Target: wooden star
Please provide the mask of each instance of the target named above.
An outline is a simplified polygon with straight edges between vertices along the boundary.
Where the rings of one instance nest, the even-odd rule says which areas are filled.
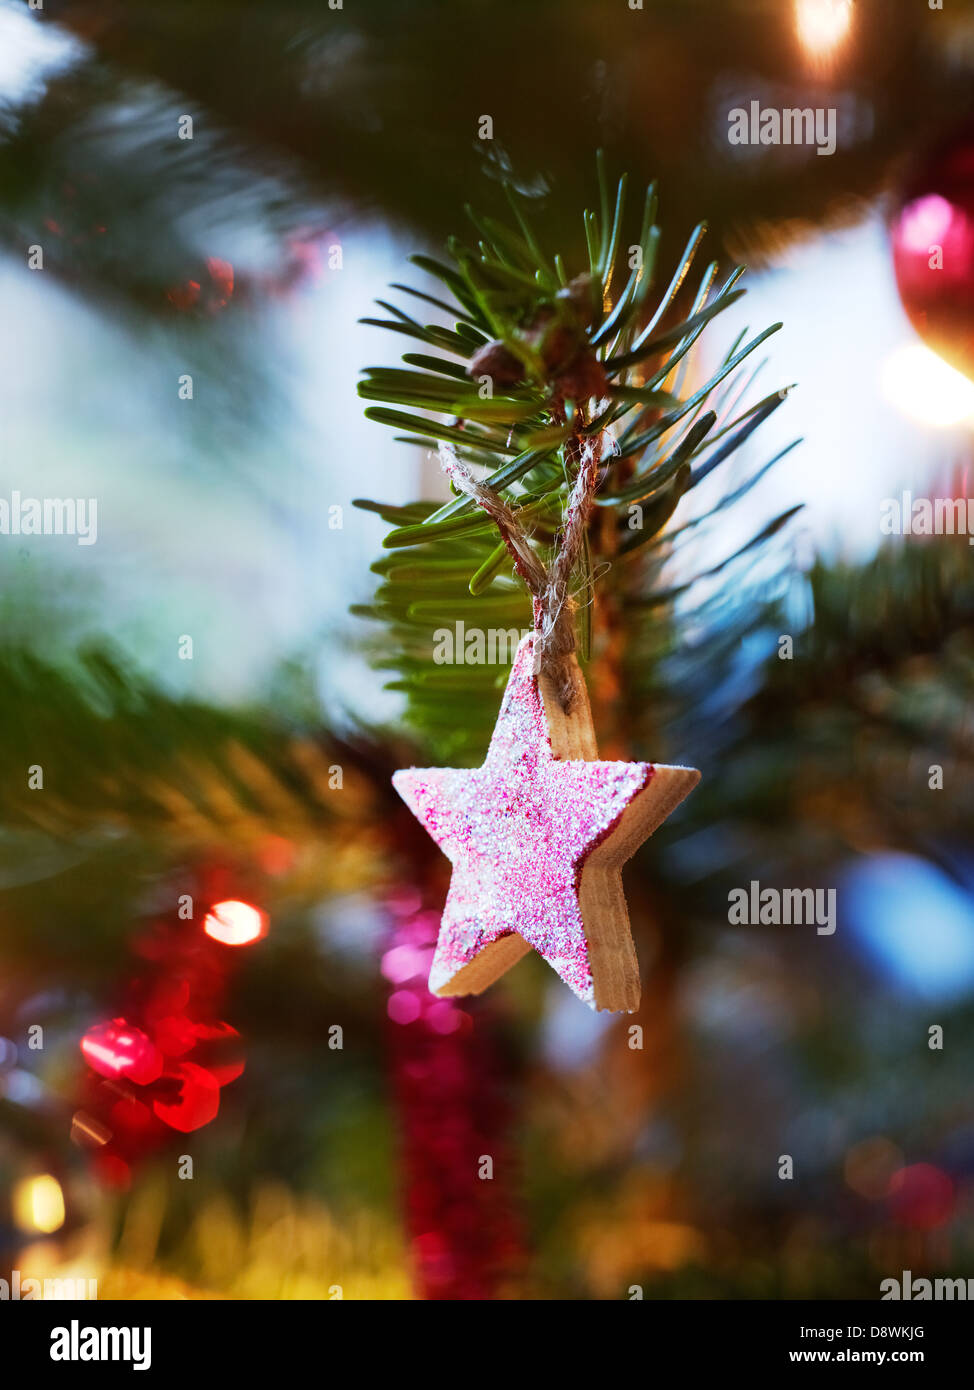
[[[695,786],[701,773],[691,768],[599,760],[587,689],[575,657],[570,658],[574,694],[566,714],[546,676],[533,675],[533,633],[518,648],[484,765],[476,769],[401,769],[392,778],[397,791],[454,865],[430,977],[430,989],[441,996],[480,993],[533,947],[584,1002],[597,1009],[634,1011],[639,1005],[639,977],[620,868]]]

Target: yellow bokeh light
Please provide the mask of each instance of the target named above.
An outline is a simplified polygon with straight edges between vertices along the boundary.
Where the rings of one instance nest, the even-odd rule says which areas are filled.
[[[949,428],[974,417],[974,385],[969,378],[949,365],[933,351],[920,343],[911,343],[897,349],[884,361],[881,371],[881,385],[885,398],[911,420],[936,428]]]
[[[24,1179],[15,1184],[12,1191],[12,1211],[15,1224],[22,1230],[49,1234],[59,1229],[65,1221],[65,1207],[62,1189],[58,1181],[51,1175],[41,1175]]]
[[[796,25],[801,43],[812,56],[825,56],[831,53],[845,37],[851,25],[852,11],[852,0],[796,0]]]

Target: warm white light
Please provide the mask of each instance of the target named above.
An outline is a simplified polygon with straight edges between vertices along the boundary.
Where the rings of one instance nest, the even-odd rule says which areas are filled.
[[[227,900],[214,905],[204,918],[203,929],[213,939],[227,945],[238,946],[251,944],[261,938],[266,932],[267,918],[260,910],[248,903],[237,900]]]
[[[65,1208],[62,1190],[57,1180],[52,1175],[40,1175],[24,1179],[15,1184],[12,1191],[12,1211],[15,1224],[22,1230],[49,1234],[59,1229],[65,1221]]]
[[[800,40],[809,53],[816,56],[828,55],[845,37],[851,24],[852,0],[796,0],[796,24]]]
[[[930,349],[919,343],[911,343],[896,350],[883,362],[881,381],[884,396],[906,416],[924,425],[946,428],[974,418],[974,385],[969,378],[949,365]]]

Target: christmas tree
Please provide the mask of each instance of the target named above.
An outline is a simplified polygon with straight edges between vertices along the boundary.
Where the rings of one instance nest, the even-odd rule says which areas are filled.
[[[790,258],[829,230],[857,227],[889,193],[909,208],[905,164],[961,115],[969,85],[968,15],[961,6],[540,3],[520,6],[368,6],[46,3],[0,6],[12,83],[0,109],[0,224],[9,312],[22,346],[8,364],[2,565],[0,1035],[0,1228],[7,1267],[37,1278],[97,1278],[100,1298],[871,1298],[901,1268],[962,1277],[969,1266],[970,756],[965,709],[973,640],[968,547],[962,535],[877,537],[872,554],[800,554],[801,502],[819,502],[827,463],[813,440],[794,450],[776,327],[805,332],[816,290],[788,296]],[[429,990],[452,867],[392,785],[397,769],[433,766],[466,775],[484,764],[519,640],[535,631],[537,670],[569,719],[580,672],[605,763],[700,769],[701,783],[636,852],[623,878],[643,998],[634,1012],[588,1011],[534,951],[476,995]],[[728,142],[728,112],[835,109],[836,153]],[[32,498],[75,502],[58,535],[22,525]],[[814,918],[798,927],[773,916],[785,893],[809,894]],[[959,438],[952,481],[927,485],[965,501],[969,441]],[[740,331],[754,272],[776,310]],[[766,486],[800,458],[799,499],[771,499]],[[865,317],[853,302],[829,340],[856,339]],[[835,396],[815,408],[855,435]],[[728,911],[740,892],[759,909],[747,924]],[[876,372],[862,348],[860,393]]]

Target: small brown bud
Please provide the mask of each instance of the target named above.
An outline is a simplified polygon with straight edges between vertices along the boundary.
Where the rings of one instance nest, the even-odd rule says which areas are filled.
[[[523,380],[524,372],[522,364],[501,340],[494,340],[480,348],[471,359],[467,374],[472,378],[486,376],[490,378],[494,386],[506,387],[515,385]]]
[[[592,327],[598,316],[600,301],[598,281],[589,273],[583,273],[573,278],[567,287],[559,290],[556,297],[558,301],[569,306],[579,323],[587,329]]]
[[[557,389],[563,398],[578,401],[604,397],[608,389],[608,381],[602,364],[593,352],[586,352],[579,355],[564,372],[557,377]]]

